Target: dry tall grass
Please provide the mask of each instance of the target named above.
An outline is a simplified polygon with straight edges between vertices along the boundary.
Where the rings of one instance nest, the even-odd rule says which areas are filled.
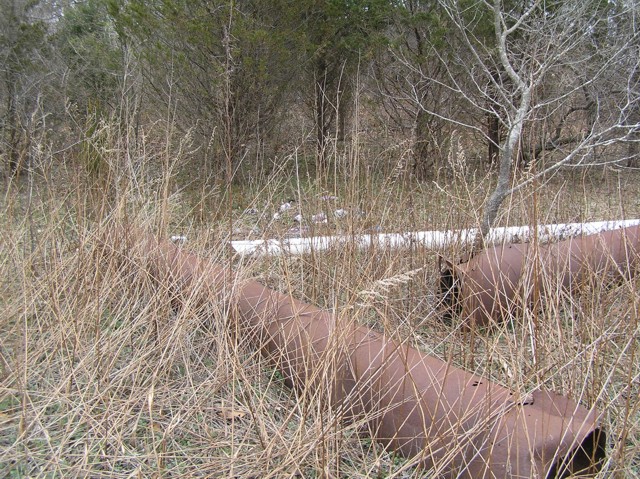
[[[384,178],[368,173],[334,177],[329,191],[299,175],[299,156],[291,155],[281,173],[234,192],[230,205],[222,186],[185,180],[177,167],[186,148],[146,142],[136,151],[105,134],[103,171],[89,176],[76,164],[52,164],[53,157],[34,167],[31,177],[6,183],[0,213],[0,266],[2,315],[0,321],[0,475],[4,477],[232,477],[236,478],[279,477],[432,477],[436,472],[419,470],[367,438],[359,424],[340,424],[330,421],[317,398],[286,389],[281,378],[238,333],[226,303],[196,285],[179,297],[150,266],[144,254],[134,246],[114,255],[105,234],[127,222],[165,237],[184,233],[190,250],[231,263],[237,271],[309,302],[330,308],[460,366],[524,393],[542,385],[604,411],[604,426],[609,436],[608,459],[599,477],[640,477],[640,297],[637,280],[612,284],[596,276],[576,294],[557,291],[541,311],[530,311],[491,332],[469,336],[442,322],[435,308],[436,252],[419,248],[397,251],[345,247],[302,257],[265,257],[241,260],[231,256],[225,242],[260,227],[260,235],[281,235],[295,225],[292,212],[275,221],[271,214],[290,196],[306,217],[324,210],[330,222],[310,226],[312,232],[364,232],[381,227],[386,230],[441,229],[473,226],[489,185],[486,177],[475,178],[453,161],[450,172],[437,184],[416,184],[398,174]],[[638,176],[593,172],[582,178],[552,179],[534,197],[531,190],[520,192],[505,209],[503,224],[639,217]],[[338,206],[351,211],[345,219],[334,219],[330,213]],[[250,205],[261,210],[256,217],[242,212]],[[320,199],[329,192],[339,200]]]

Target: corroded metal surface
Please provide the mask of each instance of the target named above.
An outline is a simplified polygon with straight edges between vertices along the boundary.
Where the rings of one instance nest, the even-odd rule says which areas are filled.
[[[548,391],[538,390],[524,397],[483,377],[455,368],[450,364],[355,323],[348,318],[325,311],[268,288],[255,281],[243,281],[228,269],[186,252],[175,246],[145,236],[134,240],[145,249],[145,256],[157,274],[179,291],[188,291],[193,285],[228,304],[230,311],[238,317],[241,331],[283,375],[287,384],[305,394],[320,394],[337,417],[344,421],[364,420],[372,437],[408,457],[414,457],[436,477],[479,478],[519,478],[564,476],[571,471],[593,472],[598,469],[604,454],[605,433],[600,430],[598,414],[569,399]]]
[[[640,250],[640,225],[569,239],[555,243],[537,246],[533,244],[509,244],[488,248],[466,262],[456,265],[449,263],[441,270],[441,288],[442,303],[449,315],[461,315],[465,327],[488,326],[508,320],[524,306],[539,307],[543,298],[552,292],[577,288],[594,276],[615,278],[630,277],[637,268]]]

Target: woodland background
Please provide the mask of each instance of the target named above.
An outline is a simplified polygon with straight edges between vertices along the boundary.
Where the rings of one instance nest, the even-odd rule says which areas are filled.
[[[107,124],[127,133],[127,142],[140,143],[159,123],[172,134],[170,148],[188,147],[187,167],[206,183],[240,182],[276,171],[292,152],[302,152],[302,159],[318,177],[333,169],[345,174],[369,167],[383,172],[399,167],[421,179],[437,176],[454,142],[463,141],[469,159],[506,170],[506,160],[528,168],[538,159],[546,168],[608,162],[616,166],[634,167],[638,153],[638,5],[631,1],[545,1],[517,2],[352,0],[252,1],[110,1],[64,2],[2,0],[0,50],[2,61],[2,154],[7,175],[31,168],[53,156],[57,162],[73,161],[96,173],[109,167],[101,156],[102,129]],[[349,155],[359,146],[372,149],[366,164],[354,164]],[[134,169],[139,158],[126,159]],[[50,151],[38,151],[44,143]]]
[[[226,248],[230,239],[449,229],[581,221],[640,218],[640,5],[635,0],[236,0],[187,1],[90,0],[84,1],[0,0],[0,166],[3,176],[0,221],[0,477],[327,477],[436,477],[448,465],[442,461],[427,472],[369,439],[365,421],[345,425],[335,411],[324,410],[319,395],[289,390],[267,362],[237,335],[228,303],[196,286],[179,297],[149,266],[144,251],[112,249],[105,238],[132,225],[161,237],[184,236],[188,250],[232,265],[238,273],[371,328],[524,394],[537,388],[553,389],[603,413],[608,458],[599,477],[640,477],[640,297],[637,278],[613,283],[595,273],[579,290],[550,293],[542,310],[529,310],[490,331],[462,334],[457,317],[446,323],[437,310],[438,255],[457,258],[469,244],[434,251],[417,245],[398,251],[377,245],[362,251],[348,244],[315,255],[240,258]]]

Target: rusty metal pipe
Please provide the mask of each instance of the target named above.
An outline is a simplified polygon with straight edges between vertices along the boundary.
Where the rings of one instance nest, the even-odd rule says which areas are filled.
[[[281,371],[287,384],[304,393],[310,391],[324,395],[329,406],[340,413],[343,420],[366,420],[372,437],[407,457],[415,457],[421,466],[432,470],[437,477],[477,478],[523,478],[562,477],[574,472],[592,473],[598,470],[604,455],[605,434],[599,427],[599,414],[550,391],[538,390],[524,397],[483,377],[460,370],[450,364],[339,316],[265,287],[256,281],[243,281],[228,269],[184,251],[169,243],[156,241],[147,236],[141,238],[146,257],[163,278],[169,278],[179,290],[197,284],[229,302],[239,317],[242,331],[274,366]]]
[[[488,248],[466,262],[455,265],[449,262],[441,270],[440,294],[442,307],[447,315],[462,317],[463,325],[467,327],[496,325],[518,314],[524,306],[538,308],[546,295],[556,291],[574,289],[594,275],[615,278],[630,277],[637,269],[640,250],[640,225],[586,236],[573,238],[554,243],[536,246],[531,243],[502,245]]]

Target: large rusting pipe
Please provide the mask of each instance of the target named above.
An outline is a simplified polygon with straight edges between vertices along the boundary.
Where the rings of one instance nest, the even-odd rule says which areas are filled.
[[[640,250],[640,226],[633,226],[581,237],[572,238],[551,244],[537,245],[531,243],[502,245],[488,248],[465,262],[455,265],[449,262],[441,270],[440,294],[442,307],[446,315],[461,317],[464,327],[478,326],[482,327],[498,324],[518,313],[523,306],[539,307],[541,299],[548,293],[577,287],[591,276],[610,276],[614,278],[629,277],[637,269]]]
[[[545,390],[537,390],[524,397],[483,377],[463,371],[443,361],[344,318],[265,287],[256,281],[243,281],[228,269],[182,250],[167,242],[156,242],[151,236],[142,236],[135,240],[156,272],[181,292],[190,285],[197,285],[228,301],[239,317],[241,329],[270,362],[281,371],[287,384],[302,391],[320,393],[345,421],[365,419],[373,437],[405,456],[417,458],[420,465],[432,471],[435,477],[480,478],[523,478],[562,477],[577,472],[588,474],[598,470],[604,457],[605,434],[599,427],[599,415],[570,399]]]

